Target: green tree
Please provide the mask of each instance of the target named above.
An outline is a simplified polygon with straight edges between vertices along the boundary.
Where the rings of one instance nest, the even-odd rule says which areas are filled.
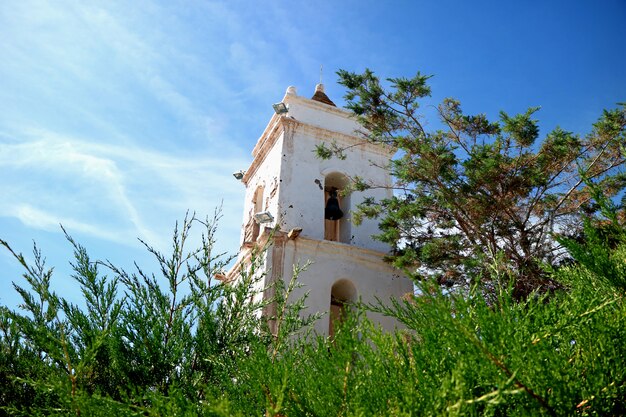
[[[430,77],[418,73],[414,78],[389,78],[386,87],[370,69],[360,74],[338,71],[340,83],[346,87],[347,106],[356,116],[364,129],[361,133],[364,140],[399,149],[398,157],[392,161],[389,169],[396,180],[394,197],[380,201],[367,199],[353,215],[358,223],[363,217],[380,218],[380,233],[377,237],[395,247],[392,259],[396,266],[408,268],[419,279],[429,277],[449,285],[483,282],[488,290],[493,288],[495,274],[484,266],[496,263],[512,273],[516,297],[523,297],[533,290],[553,286],[541,267],[542,262],[556,263],[565,252],[553,237],[555,233],[575,234],[580,230],[583,216],[594,216],[598,209],[589,186],[594,183],[608,199],[619,195],[626,185],[624,144],[626,140],[626,105],[603,113],[588,135],[582,136],[557,128],[540,140],[539,126],[534,117],[538,107],[513,116],[501,111],[499,121],[490,121],[485,114],[466,115],[458,100],[447,98],[437,107],[440,129],[432,129],[419,111],[420,105],[431,92],[427,82]],[[316,151],[321,158],[342,157],[342,149],[333,144],[321,144]],[[366,183],[355,177],[354,187],[358,190],[380,185]]]

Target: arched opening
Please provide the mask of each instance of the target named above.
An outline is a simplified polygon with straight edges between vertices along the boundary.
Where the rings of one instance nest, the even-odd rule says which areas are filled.
[[[263,211],[263,202],[264,188],[262,185],[257,187],[253,197],[253,210],[251,216],[252,224],[253,224],[252,228],[252,232],[251,241],[254,242],[256,241],[259,235],[260,231],[260,224],[254,220],[254,214],[258,213]]]
[[[349,179],[343,174],[335,172],[325,176],[324,189],[324,205],[325,209],[324,230],[324,239],[337,242],[350,243],[351,237],[351,225],[348,216],[350,209],[350,195],[344,193],[349,183]],[[329,199],[332,206],[338,206],[342,215],[339,219],[328,217]]]
[[[344,279],[340,279],[333,284],[331,291],[329,317],[329,335],[332,337],[335,333],[335,326],[341,323],[345,318],[349,308],[349,303],[356,301],[357,293],[355,286],[350,280]]]

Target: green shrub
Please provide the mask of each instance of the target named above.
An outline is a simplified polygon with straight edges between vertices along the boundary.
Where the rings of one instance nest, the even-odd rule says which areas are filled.
[[[236,282],[226,285],[213,279],[230,258],[212,253],[216,216],[212,221],[200,222],[192,215],[175,231],[170,254],[166,256],[146,245],[157,261],[159,275],[139,269],[131,274],[109,263],[93,262],[84,248],[68,237],[75,250],[73,277],[83,291],[84,305],[73,305],[50,289],[51,273],[36,247],[32,266],[20,254],[13,253],[25,269],[24,284],[14,285],[22,300],[21,312],[0,307],[0,413],[4,415],[278,416],[567,415],[626,415],[626,308],[624,298],[626,247],[623,228],[615,221],[608,240],[589,221],[584,239],[562,241],[576,261],[570,265],[546,269],[567,288],[553,293],[534,294],[523,301],[515,300],[506,267],[486,266],[499,275],[496,296],[487,299],[478,291],[446,293],[435,283],[421,282],[416,296],[387,305],[355,305],[332,338],[307,332],[316,317],[300,318],[306,299],[290,304],[286,301],[297,283],[295,279],[274,288],[275,317],[262,317],[266,302],[253,303],[255,280],[263,278],[255,260]],[[395,317],[404,328],[392,333],[381,331],[367,317],[371,312]],[[192,225],[204,225],[201,248],[187,252],[186,247]],[[114,278],[101,273],[104,267]],[[302,268],[294,267],[295,278]],[[270,323],[277,331],[269,333]]]

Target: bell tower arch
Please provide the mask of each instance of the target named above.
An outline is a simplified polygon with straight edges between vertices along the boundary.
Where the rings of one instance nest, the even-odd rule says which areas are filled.
[[[403,275],[382,260],[390,248],[372,237],[379,231],[376,221],[367,219],[357,226],[351,222],[351,210],[367,198],[381,199],[391,196],[390,188],[378,187],[362,191],[349,191],[351,178],[357,177],[378,185],[392,185],[388,170],[381,168],[387,165],[395,150],[363,141],[357,132],[362,128],[349,112],[338,108],[325,93],[323,85],[318,83],[312,98],[300,97],[294,87],[289,87],[281,102],[274,105],[274,113],[252,152],[253,160],[240,181],[247,187],[241,238],[241,248],[237,263],[227,275],[227,279],[235,279],[241,265],[249,259],[252,250],[267,241],[273,229],[273,240],[265,253],[260,273],[264,273],[263,289],[273,280],[290,280],[294,264],[312,263],[298,278],[303,287],[293,297],[299,297],[308,292],[306,315],[320,311],[329,314],[314,325],[317,333],[327,335],[332,332],[332,316],[346,311],[345,306],[359,298],[366,302],[386,301],[412,291],[412,283]],[[322,160],[316,157],[315,148],[322,142],[334,142],[346,149],[344,159]],[[371,318],[386,328],[392,329],[397,324],[392,319],[372,314]],[[261,294],[268,299],[271,294]]]
[[[333,336],[335,332],[335,327],[344,320],[345,317],[350,308],[350,304],[356,302],[358,298],[356,288],[352,281],[347,279],[340,279],[333,284],[331,288],[330,305],[328,318],[329,324],[329,336]]]
[[[350,194],[348,191],[349,179],[345,174],[338,172],[332,172],[324,176],[324,240],[340,242],[349,244],[351,240],[351,229],[350,212],[351,208],[350,201]]]

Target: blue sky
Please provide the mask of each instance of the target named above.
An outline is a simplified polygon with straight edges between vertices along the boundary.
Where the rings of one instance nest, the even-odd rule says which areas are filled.
[[[432,74],[433,104],[450,95],[460,99],[466,111],[495,117],[501,109],[513,114],[532,106],[542,106],[538,116],[544,134],[556,126],[584,134],[603,110],[626,100],[626,5],[623,0],[517,1],[283,1],[53,1],[11,0],[0,2],[0,237],[28,256],[35,240],[55,270],[55,289],[72,298],[79,296],[68,274],[72,250],[64,240],[59,223],[96,258],[105,258],[128,268],[134,260],[154,271],[137,237],[166,250],[174,224],[188,209],[207,216],[223,201],[223,213],[218,240],[221,251],[237,252],[245,189],[230,174],[250,164],[250,152],[272,113],[271,104],[281,99],[288,85],[296,86],[300,95],[312,95],[322,66],[327,95],[342,106],[343,88],[336,84],[335,70],[361,71],[369,67],[383,77]],[[10,281],[19,280],[20,270],[7,251],[0,251],[0,303],[14,306],[17,300]]]

